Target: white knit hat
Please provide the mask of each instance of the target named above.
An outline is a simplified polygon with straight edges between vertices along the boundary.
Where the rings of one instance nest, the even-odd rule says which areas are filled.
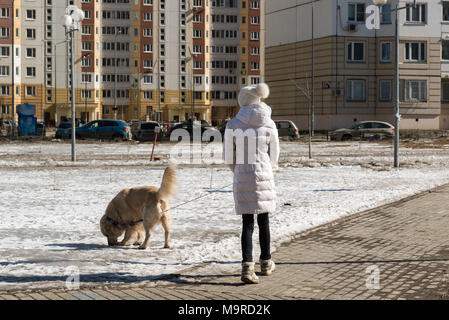
[[[238,98],[238,102],[240,106],[246,106],[254,104],[260,103],[262,97],[264,99],[268,97],[270,92],[268,85],[264,83],[261,83],[261,84],[250,86],[245,87],[241,89]]]

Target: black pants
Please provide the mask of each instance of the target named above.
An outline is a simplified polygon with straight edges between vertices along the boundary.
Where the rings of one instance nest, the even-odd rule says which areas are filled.
[[[243,262],[253,262],[252,251],[252,237],[254,229],[254,215],[250,214],[242,214],[242,221],[243,223],[241,241]],[[270,237],[269,220],[269,216],[267,213],[257,215],[257,220],[259,228],[259,242],[261,251],[260,260],[267,260],[271,259],[270,248]]]

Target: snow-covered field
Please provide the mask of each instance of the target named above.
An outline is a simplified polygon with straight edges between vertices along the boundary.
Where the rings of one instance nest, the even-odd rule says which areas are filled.
[[[16,144],[0,144],[0,290],[49,286],[64,286],[69,269],[78,268],[82,283],[147,281],[200,264],[209,263],[207,269],[213,274],[234,270],[240,264],[240,217],[234,214],[231,187],[211,192],[233,182],[231,172],[223,166],[180,166],[178,170],[178,195],[172,202],[172,207],[197,197],[202,198],[172,210],[172,249],[163,249],[163,227],[157,227],[148,248],[145,252],[131,247],[109,248],[99,229],[99,221],[108,202],[123,188],[141,185],[160,185],[165,160],[151,166],[148,161],[152,145],[104,144],[78,144],[78,163],[76,167],[70,163],[70,145],[58,143]],[[278,211],[271,216],[272,250],[299,232],[353,213],[393,201],[449,182],[449,151],[444,145],[439,148],[401,149],[401,162],[405,166],[398,170],[391,168],[391,145],[384,143],[322,143],[314,145],[314,161],[307,158],[307,144],[286,142],[281,144],[281,167],[275,175],[278,192]],[[155,153],[167,159],[172,145],[162,144]],[[258,258],[258,250],[255,244],[254,258]]]

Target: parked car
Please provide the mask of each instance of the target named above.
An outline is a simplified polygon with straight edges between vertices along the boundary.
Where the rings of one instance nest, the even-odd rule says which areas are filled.
[[[55,135],[56,140],[57,139],[61,139],[65,138],[66,135],[68,130],[71,128],[71,123],[69,122],[61,122],[57,128]]]
[[[46,128],[44,123],[38,122],[37,125],[37,136],[45,137],[46,135]]]
[[[330,140],[350,140],[356,138],[373,138],[392,137],[394,134],[394,126],[386,122],[378,121],[363,121],[356,124],[349,128],[343,128],[329,132]]]
[[[81,139],[87,138],[100,139],[131,140],[131,129],[128,124],[124,121],[120,120],[95,120],[90,122],[80,127],[76,128],[76,138]],[[72,131],[71,127],[67,132],[65,136],[67,138],[71,138]]]
[[[132,136],[134,140],[143,141],[153,141],[155,137],[155,132],[156,128],[160,128],[158,129],[161,130],[161,126],[158,122],[154,121],[149,121],[151,122],[143,122],[135,123],[131,128],[132,132]],[[158,140],[160,139],[162,135],[162,131],[159,131],[158,136]]]
[[[220,132],[221,133],[223,138],[224,138],[224,136],[227,124],[229,120],[225,120],[216,127]]]
[[[295,124],[292,121],[288,120],[275,120],[275,123],[278,130],[278,134],[280,137],[283,136],[288,136],[294,138],[299,138],[299,131]]]
[[[200,127],[201,133],[201,139],[202,141],[206,141],[208,140],[209,142],[213,141],[213,137],[209,138],[211,139],[206,139],[203,134],[208,130],[214,132],[219,133],[219,131],[212,126],[206,122],[197,123],[195,122],[194,121],[193,126],[191,121],[187,121],[185,122],[177,125],[171,128],[168,132],[168,136],[170,137],[174,130],[181,129],[187,130],[190,136],[190,139],[192,142],[193,138],[193,130],[196,126]],[[178,141],[181,141],[181,137],[178,137]]]

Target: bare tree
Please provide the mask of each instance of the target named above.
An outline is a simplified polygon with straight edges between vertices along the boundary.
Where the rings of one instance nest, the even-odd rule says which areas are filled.
[[[311,143],[312,137],[311,113],[312,97],[312,91],[309,84],[309,78],[307,73],[306,72],[305,79],[305,86],[302,86],[298,84],[295,80],[291,78],[289,79],[296,87],[306,98],[308,102],[308,123],[309,139],[308,143],[309,149],[309,159],[313,158],[312,157]]]

